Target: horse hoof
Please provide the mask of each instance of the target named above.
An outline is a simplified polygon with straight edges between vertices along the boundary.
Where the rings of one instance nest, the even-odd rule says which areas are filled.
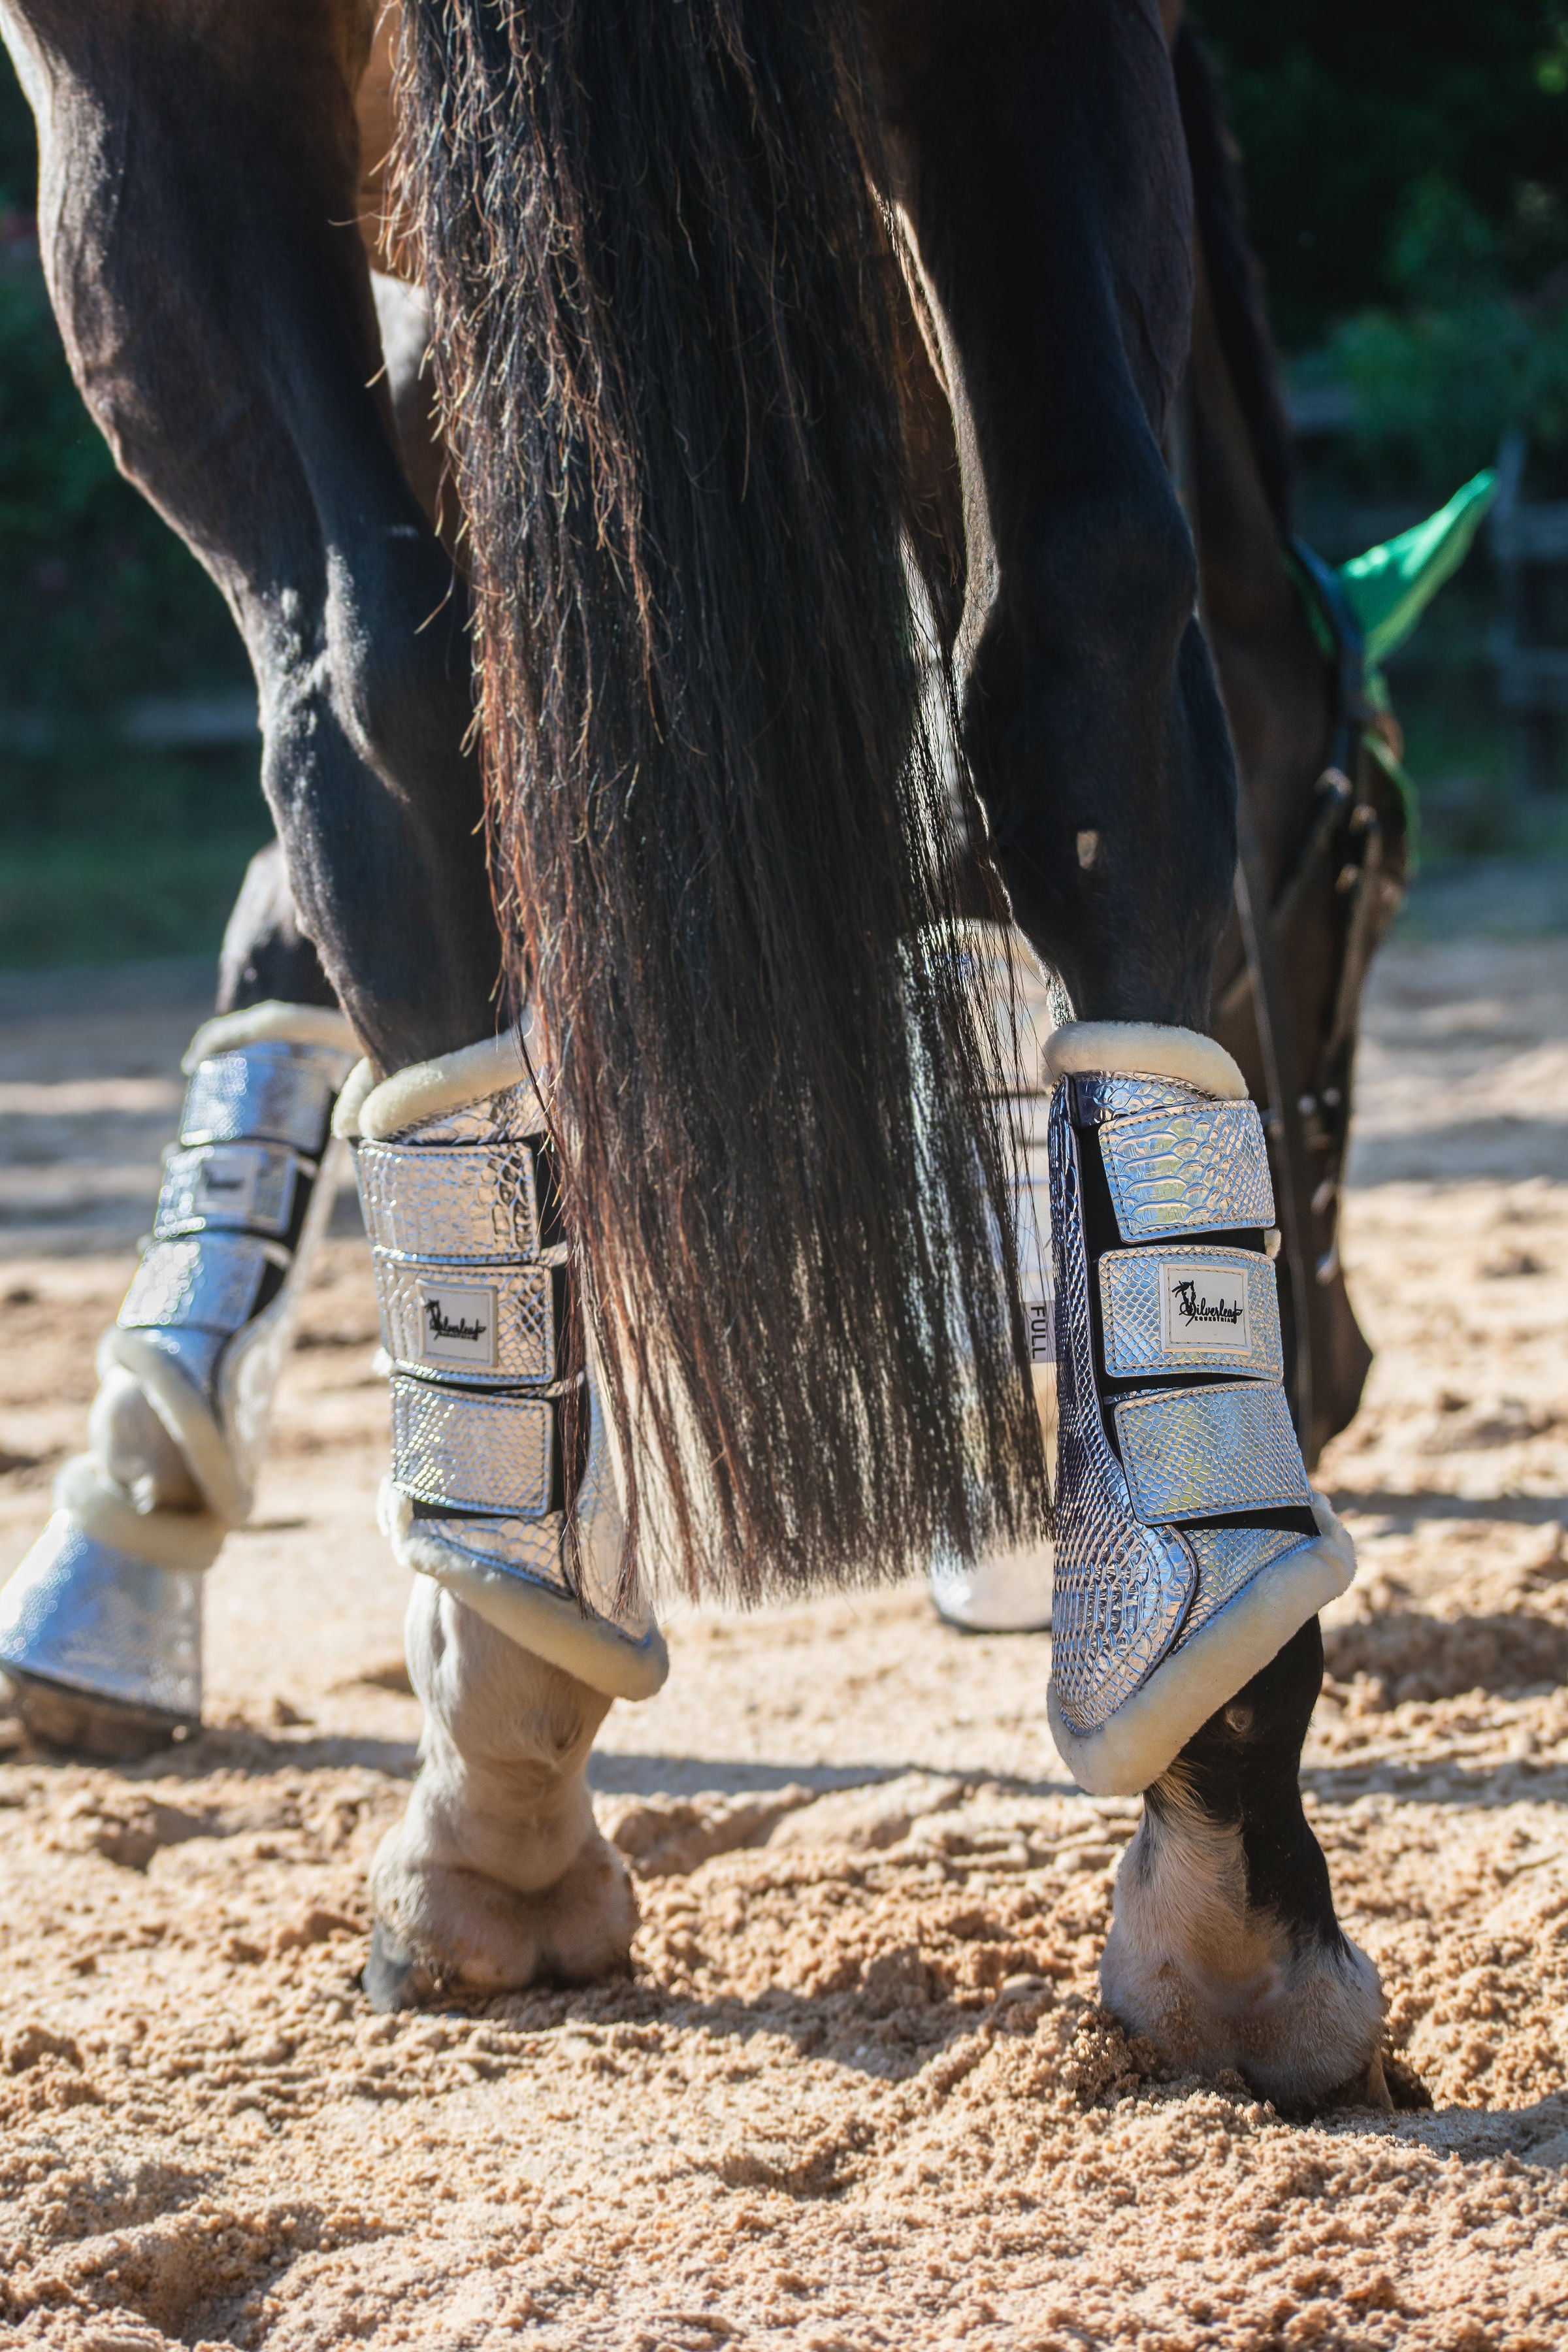
[[[1337,2097],[1382,2105],[1389,2096],[1379,2061],[1384,2009],[1378,1972],[1370,1958],[1342,1934],[1329,1905],[1325,1873],[1319,1913],[1285,1919],[1271,1906],[1252,1900],[1241,1827],[1204,1818],[1184,1797],[1178,1783],[1165,1782],[1121,1863],[1100,1972],[1102,2000],[1124,2025],[1151,2037],[1168,2068],[1180,2073],[1239,2072],[1258,2094],[1294,2111],[1308,2111]]]
[[[383,1841],[372,1871],[372,1895],[377,1924],[363,1979],[366,1995],[378,2010],[415,2007],[438,1998],[483,1999],[521,1990],[537,1982],[586,1983],[626,1973],[638,1914],[630,1879],[621,1856],[595,1830],[560,1879],[538,1891],[518,1891],[466,1867],[428,1864],[418,1857],[416,1828],[406,1819]]]
[[[132,1761],[153,1755],[200,1728],[200,1720],[89,1693],[7,1666],[4,1676],[11,1690],[13,1709],[30,1738],[44,1747],[103,1761]]]
[[[381,2014],[389,2014],[418,2006],[429,1990],[427,1972],[408,1954],[401,1949],[382,1921],[374,1923],[369,1957],[362,1977],[363,1989],[373,2010]]]

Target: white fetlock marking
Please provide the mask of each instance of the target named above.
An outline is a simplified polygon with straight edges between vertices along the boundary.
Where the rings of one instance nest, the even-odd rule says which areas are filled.
[[[142,1382],[129,1370],[106,1357],[100,1348],[99,1358],[100,1387],[89,1412],[87,1449],[111,1485],[127,1494],[138,1511],[201,1509],[202,1496],[191,1474],[186,1452],[151,1402]]]
[[[71,1456],[57,1474],[53,1491],[57,1508],[68,1513],[79,1527],[110,1547],[153,1565],[186,1571],[204,1571],[216,1559],[228,1529],[223,1521],[211,1512],[167,1509],[138,1510],[121,1488],[110,1481],[92,1455]]]
[[[637,1916],[628,1874],[595,1828],[584,1775],[588,1751],[609,1703],[605,1696],[513,1642],[447,1592],[416,1578],[406,1614],[405,1643],[411,1683],[427,1710],[420,1768],[406,1812],[379,1847],[371,1876],[374,1909],[391,1941],[437,1985],[460,1985],[476,1991],[519,1988],[543,1973],[580,1981],[625,1966]]]
[[[1279,1919],[1249,1905],[1241,1829],[1207,1819],[1173,1775],[1162,1782],[1160,1813],[1148,1811],[1117,1873],[1113,1921],[1100,1967],[1102,1999],[1125,2023],[1153,2035],[1170,2062],[1207,2073],[1239,2068],[1265,2095],[1305,2098],[1333,2089],[1358,2074],[1375,2055],[1384,2007],[1375,1967],[1361,1949],[1302,1934],[1295,1942]]]

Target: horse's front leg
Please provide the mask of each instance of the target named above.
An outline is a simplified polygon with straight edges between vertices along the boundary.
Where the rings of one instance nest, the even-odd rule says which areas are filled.
[[[542,1236],[533,1140],[507,1128],[518,1051],[497,1076],[500,949],[487,874],[462,587],[398,465],[365,254],[358,230],[354,88],[372,35],[372,0],[239,0],[228,9],[163,0],[123,16],[91,0],[0,0],[0,21],[40,121],[40,228],[50,286],[79,385],[124,468],[185,538],[226,591],[256,668],[264,733],[263,777],[288,868],[288,920],[255,908],[234,941],[237,1013],[260,991],[335,996],[368,1053],[356,1094],[421,1064],[437,1081],[358,1147],[380,1152],[378,1281],[394,1339],[398,1471],[384,1518],[400,1559],[463,1591],[439,1598],[440,1648],[416,1609],[414,1671],[432,1706],[426,1777],[380,1880],[392,1915],[379,1997],[405,1997],[410,1983],[521,1984],[543,1967],[608,1967],[624,1958],[632,1919],[619,1865],[599,1846],[583,1790],[583,1757],[607,1701],[542,1649],[488,1632],[483,1618],[542,1609],[570,1651],[580,1616],[563,1587],[558,1536],[563,1482],[584,1469],[554,1372],[554,1342],[568,1322],[557,1238]],[[78,1570],[91,1539],[99,1629],[165,1558],[199,1571],[230,1524],[205,1500],[182,1445],[277,1287],[279,1239],[238,1213],[226,1286],[167,1282],[137,1321],[142,1398],[120,1395],[90,1493],[64,1496],[47,1600],[67,1617],[85,1593]],[[258,1115],[231,1141],[257,1158],[279,1146],[276,1120],[296,1104],[224,1070],[222,1106]],[[445,1057],[474,1044],[495,1085],[441,1093]],[[472,1383],[473,1325],[482,1322],[483,1393],[456,1434]],[[460,1336],[422,1348],[422,1281],[444,1332]],[[497,1301],[518,1313],[500,1356],[490,1314]],[[458,1435],[491,1441],[456,1464]]]
[[[1314,1617],[1186,1743],[1176,1761],[1147,1790],[1143,1822],[1119,1870],[1113,1922],[1101,1966],[1107,2005],[1152,2032],[1174,2063],[1206,2071],[1237,2068],[1264,2094],[1289,2099],[1315,2098],[1331,2090],[1363,2088],[1375,2100],[1387,2100],[1376,2048],[1383,2002],[1373,1964],[1338,1928],[1326,1863],[1303,1811],[1298,1780],[1300,1749],[1321,1680],[1323,1643]]]
[[[1236,850],[1234,764],[1211,663],[1195,617],[1196,559],[1159,449],[1163,411],[1184,363],[1190,299],[1191,196],[1173,79],[1154,0],[1069,0],[1046,10],[1007,0],[978,9],[913,0],[866,0],[905,204],[940,310],[972,522],[968,605],[961,633],[968,749],[1017,920],[1067,983],[1079,1017],[1048,1045],[1060,1422],[1051,1713],[1056,1740],[1082,1785],[1102,1793],[1150,1790],[1145,1823],[1122,1871],[1103,1977],[1107,1999],[1179,2062],[1241,2065],[1268,2092],[1314,2096],[1369,2068],[1382,2025],[1376,1973],[1337,1928],[1323,1860],[1300,1810],[1297,1765],[1321,1672],[1315,1613],[1352,1573],[1349,1541],[1307,1484],[1281,1387],[1267,1157],[1239,1071],[1205,1033],[1212,963],[1228,908]]]

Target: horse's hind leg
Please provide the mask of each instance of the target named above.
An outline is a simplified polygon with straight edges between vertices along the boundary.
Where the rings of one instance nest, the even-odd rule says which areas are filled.
[[[168,1159],[150,1241],[119,1319],[99,1343],[100,1386],[89,1417],[87,1450],[60,1473],[54,1514],[0,1598],[0,1659],[17,1712],[33,1735],[51,1744],[109,1757],[147,1752],[200,1721],[204,1571],[226,1529],[246,1516],[263,1451],[271,1391],[332,1192],[328,1127],[337,1087],[354,1057],[353,1041],[311,944],[300,930],[277,845],[253,858],[225,935],[215,1016],[201,1024],[184,1115]],[[250,1296],[223,1299],[250,1265],[258,1279]]]
[[[524,1650],[429,1579],[416,1576],[409,1604],[405,1643],[410,1675],[427,1711],[419,1772],[406,1814],[381,1843],[372,1875],[377,1923],[365,1984],[374,2003],[384,2011],[413,2004],[452,1987],[480,1994],[513,1988],[541,1975],[582,1981],[623,1969],[637,1916],[625,1866],[595,1827],[585,1781],[587,1755],[611,1698]]]
[[[153,1563],[151,1577],[77,1539],[64,1562],[57,1526],[21,1564],[0,1607],[0,1653],[16,1711],[34,1738],[70,1750],[116,1758],[152,1752],[200,1717],[203,1575]],[[272,1036],[236,1050],[255,1063],[258,1081],[281,1041],[277,1008],[292,1008],[301,1039],[311,1030],[310,1013],[337,1010],[337,998],[312,942],[301,929],[281,845],[276,839],[251,860],[223,937],[215,1013],[219,1018],[266,1003],[274,1008]],[[119,1363],[109,1364],[89,1419],[89,1451],[102,1484],[137,1498],[142,1549],[158,1549],[159,1513],[198,1511],[204,1501],[186,1453],[142,1382]],[[441,505],[444,463],[426,361],[426,317],[420,289],[378,274],[373,281],[385,357],[385,377],[404,471],[433,522]],[[307,1279],[309,1256],[295,1235],[282,1297],[268,1299],[272,1363],[280,1370],[289,1310]],[[266,1418],[252,1381],[247,1400],[247,1445],[252,1472],[258,1468]],[[221,1215],[196,1245],[222,1255],[233,1221]],[[310,1220],[312,1238],[326,1223],[324,1201]],[[114,1641],[99,1640],[96,1629],[111,1622]],[[323,1121],[331,1108],[329,1087],[318,1106]],[[309,1140],[319,1160],[325,1127]],[[223,1431],[226,1452],[234,1453],[232,1432]],[[127,1580],[141,1588],[132,1607]]]
[[[257,672],[264,735],[263,773],[301,923],[360,1038],[389,1069],[493,1031],[500,951],[489,893],[477,761],[464,748],[472,704],[464,599],[451,565],[408,487],[395,445],[367,261],[359,231],[354,85],[372,35],[372,0],[246,0],[217,13],[193,0],[159,0],[130,15],[83,0],[0,0],[0,18],[41,121],[40,232],[47,272],[74,373],[119,462],[198,553],[229,600]]]
[[[375,1065],[389,1073],[495,1035],[500,956],[486,869],[478,763],[464,747],[472,705],[462,587],[405,479],[393,442],[365,256],[358,231],[353,85],[371,35],[372,0],[157,0],[128,16],[91,0],[0,0],[0,20],[39,115],[43,157],[39,216],[51,289],[79,383],[121,464],[198,553],[227,594],[257,671],[265,740],[263,771],[300,924],[261,917],[230,966],[242,994],[283,973],[302,934]],[[430,1780],[389,1876],[404,1986],[416,1959],[424,1981],[524,1982],[541,1966],[592,1948],[595,1967],[623,1958],[631,1919],[619,1864],[595,1843],[583,1790],[583,1755],[604,1706],[574,1673],[476,1629],[464,1602],[441,1600],[449,1670],[428,1677]],[[544,1861],[556,1884],[500,1869],[481,1958],[465,1898],[481,1899],[489,1863],[511,1845]],[[466,1808],[470,1814],[460,1879],[452,1838]],[[210,1543],[209,1514],[186,1512],[195,1536]],[[531,1906],[550,1915],[548,1933],[530,1926]],[[486,1703],[469,1703],[470,1664]]]
[[[1066,981],[1080,1019],[1053,1041],[1053,1216],[1058,1251],[1060,1427],[1051,1720],[1059,1745],[1084,1785],[1105,1792],[1152,1788],[1146,1822],[1121,1874],[1103,1982],[1111,2003],[1186,2063],[1242,2065],[1270,2093],[1315,2095],[1369,2066],[1382,2023],[1375,1971],[1342,1937],[1297,1787],[1297,1764],[1321,1666],[1313,1613],[1349,1575],[1349,1542],[1308,1491],[1280,1388],[1263,1142],[1238,1073],[1203,1031],[1235,862],[1234,769],[1221,705],[1195,614],[1196,559],[1160,453],[1162,415],[1184,366],[1190,298],[1190,196],[1175,92],[1155,5],[1095,1],[865,1],[888,100],[900,187],[941,312],[972,519],[969,605],[961,632],[968,750],[1016,919]]]

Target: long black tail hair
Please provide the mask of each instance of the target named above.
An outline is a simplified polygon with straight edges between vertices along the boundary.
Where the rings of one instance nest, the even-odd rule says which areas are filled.
[[[408,0],[401,70],[399,189],[433,307],[434,350],[476,593],[480,711],[497,894],[514,971],[544,1017],[567,1214],[628,1478],[633,1560],[640,1516],[696,1590],[762,1591],[905,1572],[942,1540],[967,1556],[991,1536],[1021,1542],[1045,1523],[1048,1495],[1016,1298],[1005,1150],[987,1097],[986,1016],[964,980],[950,864],[949,795],[926,731],[903,532],[913,486],[900,429],[891,325],[896,265],[849,0]]]

